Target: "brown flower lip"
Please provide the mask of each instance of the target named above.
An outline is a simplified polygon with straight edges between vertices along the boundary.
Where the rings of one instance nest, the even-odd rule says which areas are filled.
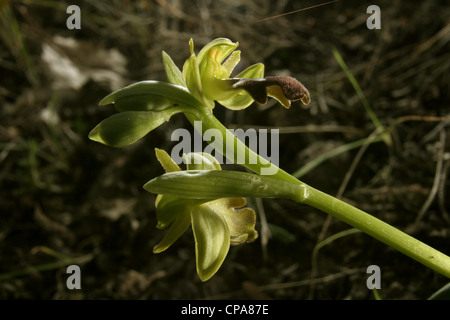
[[[257,103],[262,104],[267,103],[269,93],[279,98],[274,87],[279,87],[281,90],[284,97],[280,97],[291,101],[296,101],[301,100],[304,105],[310,104],[310,96],[309,92],[302,83],[292,77],[286,76],[267,76],[267,77],[260,79],[232,78],[228,80],[234,81],[232,87],[236,89],[243,89],[247,91]]]

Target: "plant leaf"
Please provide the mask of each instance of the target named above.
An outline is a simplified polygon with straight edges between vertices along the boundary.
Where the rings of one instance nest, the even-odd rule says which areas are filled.
[[[222,264],[229,250],[230,242],[230,237],[228,228],[225,219],[221,216],[217,214],[208,207],[203,205],[192,208],[191,213],[191,217],[192,227],[195,239],[196,261],[197,273],[202,281],[206,281],[215,274]]]
[[[118,147],[123,147],[134,143],[169,119],[174,114],[182,111],[176,108],[170,108],[159,112],[145,111],[128,111],[119,113],[111,116],[104,120],[99,124],[89,133],[89,137],[91,140],[99,142],[109,146]]]

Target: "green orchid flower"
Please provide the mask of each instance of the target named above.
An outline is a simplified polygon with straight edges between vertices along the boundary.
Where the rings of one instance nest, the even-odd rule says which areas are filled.
[[[222,171],[218,162],[211,155],[194,153],[186,155],[187,169],[183,172],[165,151],[157,150],[157,158],[167,173],[153,179],[145,184],[145,190],[157,194],[156,205],[158,228],[168,228],[168,232],[154,248],[155,254],[166,250],[191,226],[195,237],[197,271],[202,281],[206,281],[217,272],[228,252],[230,245],[254,241],[258,235],[255,229],[255,212],[247,207],[245,197],[284,198],[317,208],[355,227],[446,276],[450,277],[450,257],[436,250],[361,210],[305,184],[273,164],[266,168],[268,161],[250,149],[237,136],[232,136],[231,146],[223,143],[230,132],[214,117],[213,110],[217,102],[227,108],[237,110],[246,108],[254,102],[265,104],[270,96],[279,101],[285,108],[289,108],[292,101],[301,101],[304,105],[310,102],[309,91],[295,78],[280,76],[264,76],[264,65],[259,63],[249,67],[233,77],[232,73],[240,58],[239,44],[223,37],[209,43],[195,55],[193,41],[190,40],[190,54],[181,71],[166,52],[162,54],[165,69],[169,82],[155,81],[141,81],[114,92],[104,98],[99,105],[114,104],[118,113],[102,121],[89,134],[90,139],[113,147],[123,147],[134,143],[178,113],[183,113],[194,126],[196,121],[202,121],[201,134],[215,128],[219,133],[210,144],[222,155],[230,154],[233,161],[237,162],[237,150],[244,150],[245,160],[251,160],[250,154],[259,161],[244,161],[243,165],[254,173],[230,171]],[[272,168],[270,175],[264,174]]]
[[[214,199],[187,199],[175,196],[159,194],[156,199],[156,211],[158,222],[157,228],[162,229],[169,227],[168,231],[160,243],[154,247],[153,252],[158,253],[166,251],[191,225],[195,240],[196,263],[197,273],[202,281],[208,280],[215,274],[222,264],[229,250],[230,245],[235,245],[254,241],[258,236],[255,226],[256,215],[253,209],[246,207],[246,199],[241,197]],[[221,170],[221,166],[213,156],[203,153],[192,153],[184,156],[187,163],[187,170]],[[180,167],[175,163],[165,151],[156,149],[156,156],[166,172],[172,172],[181,171]],[[150,184],[145,184],[144,189],[150,189]],[[189,188],[197,188],[194,184]]]

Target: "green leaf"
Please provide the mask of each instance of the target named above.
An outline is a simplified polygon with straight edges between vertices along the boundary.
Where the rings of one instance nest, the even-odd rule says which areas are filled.
[[[219,100],[218,102],[225,107],[232,110],[241,110],[246,108],[252,104],[254,100],[248,92],[244,90],[238,90],[231,98],[223,100]],[[243,78],[258,79],[264,77],[264,64],[259,63],[249,67],[235,77],[238,78]],[[227,79],[221,81],[233,81],[232,79],[228,80]]]
[[[355,90],[362,104],[375,127],[382,133],[382,138],[385,143],[388,147],[392,146],[392,138],[388,130],[386,130],[379,120],[369,103],[366,97],[357,80],[353,74],[350,70],[339,52],[336,48],[333,48],[332,52],[335,58],[344,72],[345,72],[347,77]]]
[[[169,119],[174,114],[181,112],[181,110],[176,108],[170,108],[159,112],[145,111],[128,111],[115,114],[104,120],[99,124],[89,133],[89,137],[91,140],[99,142],[109,146],[118,147],[123,147],[134,143]]]
[[[191,217],[192,227],[195,239],[196,261],[197,273],[202,281],[206,281],[212,277],[215,274],[222,264],[228,252],[230,244],[230,237],[228,228],[225,219],[221,216],[217,214],[208,207],[204,206],[199,206],[192,208]]]
[[[306,197],[306,186],[300,183],[294,183],[272,178],[269,176],[262,176],[250,173],[233,171],[207,170],[189,170],[185,171],[173,172],[164,174],[151,180],[144,185],[144,189],[155,194],[161,194],[180,197],[186,199],[212,200],[231,197],[276,198],[283,198],[292,199],[297,201]]]
[[[163,62],[167,78],[168,78],[169,82],[186,87],[186,83],[183,74],[173,61],[169,55],[165,52],[163,50],[162,54]]]
[[[155,152],[157,159],[160,163],[165,171],[168,172],[181,171],[181,168],[177,165],[166,151],[161,149],[155,148]]]
[[[247,207],[243,208],[246,204],[246,199],[240,197],[238,198],[228,198],[220,199],[202,204],[209,207],[215,212],[223,216],[226,221],[230,234],[230,242],[233,246],[241,243],[254,241],[259,236],[255,228],[256,218],[256,214],[254,210]]]

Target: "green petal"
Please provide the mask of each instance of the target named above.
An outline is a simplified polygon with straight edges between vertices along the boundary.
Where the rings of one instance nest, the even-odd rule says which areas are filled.
[[[246,198],[225,198],[205,203],[204,206],[209,206],[215,212],[221,215],[225,218],[230,234],[230,240],[232,245],[241,244],[241,243],[254,241],[259,236],[255,228],[256,218],[256,214],[254,210],[247,207],[243,208],[246,204]]]
[[[132,144],[166,121],[168,121],[172,115],[181,112],[181,110],[176,108],[171,108],[165,110],[156,112],[148,111],[132,111],[122,112],[111,116],[104,120],[93,129],[89,134],[89,139],[114,147],[123,147]]]
[[[191,214],[192,227],[195,239],[196,259],[197,273],[202,281],[206,281],[215,274],[222,264],[228,252],[230,244],[230,237],[228,228],[225,219],[221,216],[217,214],[208,207],[202,205],[192,209]]]
[[[117,99],[114,104],[115,109],[120,112],[129,111],[159,111],[167,109],[174,106],[174,102],[170,99],[166,97],[159,95],[148,95],[140,94],[138,95],[132,95]]]
[[[181,171],[181,168],[177,165],[166,151],[161,149],[155,148],[155,152],[157,159],[160,163],[165,171],[168,172]]]
[[[186,231],[191,223],[191,218],[189,212],[181,214],[178,214],[176,219],[171,225],[168,231],[165,235],[161,242],[154,246],[153,251],[155,253],[159,253],[166,250],[168,248]]]
[[[236,90],[236,92],[231,98],[223,100],[219,100],[218,102],[225,107],[232,110],[241,110],[246,108],[252,104],[254,100],[249,93],[242,89]],[[235,77],[236,78],[245,78],[256,79],[264,77],[264,64],[259,63],[249,67]],[[221,81],[227,81],[226,79]]]
[[[166,75],[169,81],[169,82],[186,87],[186,83],[183,75],[179,68],[176,65],[171,58],[167,53],[163,51],[162,53],[163,63],[165,69]]]
[[[269,97],[271,97],[275,99],[283,106],[287,109],[289,109],[291,105],[291,101],[288,99],[287,99],[282,90],[281,87],[277,86],[268,86],[266,90]]]
[[[244,78],[255,79],[262,78],[264,75],[264,71],[265,67],[264,64],[260,63],[257,63],[247,68],[236,76],[236,78]]]
[[[204,46],[201,50],[198,55],[198,61],[200,69],[200,73],[203,77],[203,72],[204,70],[210,62],[210,59],[213,58],[216,63],[220,64],[239,46],[238,42],[235,43],[230,40],[226,38],[217,38]],[[210,55],[211,52],[214,52],[214,56],[212,58]]]

